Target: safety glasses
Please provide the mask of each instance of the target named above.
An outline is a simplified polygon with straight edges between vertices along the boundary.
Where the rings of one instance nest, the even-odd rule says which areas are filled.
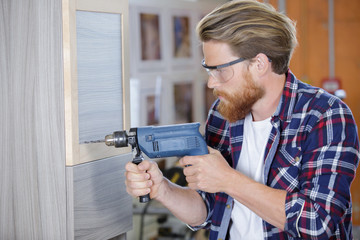
[[[234,71],[232,67],[231,66],[235,64],[239,63],[245,60],[247,60],[243,58],[240,58],[235,60],[224,64],[213,66],[209,66],[205,64],[205,59],[202,60],[202,65],[210,76],[217,80],[218,82],[223,83],[227,82],[228,81],[233,77],[234,73]]]

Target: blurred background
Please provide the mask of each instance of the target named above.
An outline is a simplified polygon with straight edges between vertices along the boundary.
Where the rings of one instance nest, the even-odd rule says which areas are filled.
[[[191,1],[180,0],[166,1],[152,1],[148,3],[144,0],[129,0],[131,23],[131,50],[135,52],[131,56],[131,95],[134,100],[130,103],[138,102],[138,107],[132,107],[131,121],[133,126],[180,123],[197,121],[204,124],[208,108],[214,100],[211,91],[207,90],[205,83],[207,77],[200,65],[202,55],[199,43],[195,37],[194,29],[199,19],[216,6],[226,1],[197,0]],[[263,0],[275,7],[279,11],[284,13],[296,22],[297,29],[298,45],[293,55],[290,66],[291,71],[301,80],[315,86],[320,87],[341,98],[351,108],[358,126],[360,126],[360,88],[359,84],[360,68],[360,16],[358,12],[360,8],[360,1],[356,0]],[[140,239],[144,232],[149,233],[149,229],[164,231],[163,226],[170,232],[171,225],[174,233],[186,233],[186,228],[175,224],[176,220],[169,218],[172,222],[165,221],[167,215],[161,215],[162,211],[154,206],[147,208],[145,212],[136,208],[138,203],[134,202],[135,210],[139,212],[134,215],[134,229],[130,234],[130,238]],[[353,222],[356,226],[360,225],[360,177],[357,177],[352,185],[353,211]],[[166,173],[170,169],[178,174],[173,168],[176,164],[177,158],[172,161],[158,161]],[[355,239],[359,238],[357,226],[355,228]],[[160,220],[156,218],[155,213],[160,214]],[[204,235],[199,232],[198,238]],[[142,49],[141,54],[136,52]]]

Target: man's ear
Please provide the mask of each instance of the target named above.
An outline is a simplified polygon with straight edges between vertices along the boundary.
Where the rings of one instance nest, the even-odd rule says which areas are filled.
[[[264,74],[265,73],[271,68],[271,64],[268,58],[265,54],[261,53],[259,53],[255,58],[255,63],[256,69],[260,75]]]

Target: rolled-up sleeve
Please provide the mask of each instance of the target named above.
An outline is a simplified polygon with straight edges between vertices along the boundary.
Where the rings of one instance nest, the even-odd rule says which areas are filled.
[[[207,217],[205,221],[200,225],[196,226],[192,226],[188,225],[188,226],[191,230],[196,231],[204,228],[208,229],[210,227],[211,223],[211,219],[213,212],[214,198],[214,194],[207,193],[202,191],[198,191],[199,195],[200,194],[204,201],[206,206],[207,212]]]

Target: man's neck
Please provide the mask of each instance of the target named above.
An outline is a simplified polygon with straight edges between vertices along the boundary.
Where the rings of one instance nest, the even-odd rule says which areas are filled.
[[[264,120],[270,117],[274,114],[281,99],[283,91],[286,78],[285,74],[280,75],[273,73],[263,82],[267,82],[264,84],[265,94],[262,98],[255,103],[251,111],[254,121],[259,121]]]

